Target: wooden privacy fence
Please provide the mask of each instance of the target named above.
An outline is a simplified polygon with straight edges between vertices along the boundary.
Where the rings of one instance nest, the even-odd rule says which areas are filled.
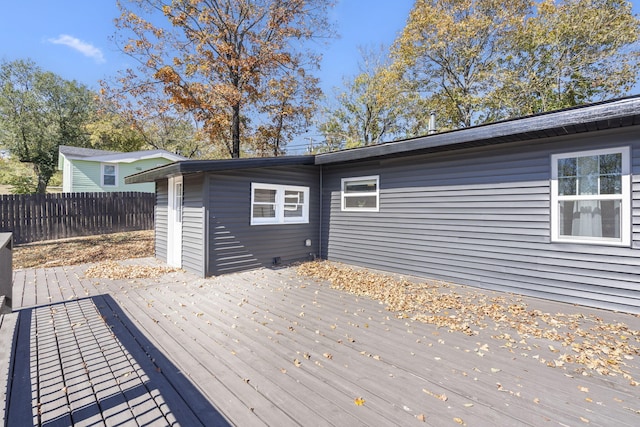
[[[12,232],[14,244],[19,244],[38,241],[128,231],[153,229],[154,193],[130,192],[106,192],[104,193],[71,193],[16,195],[0,195],[0,232]]]

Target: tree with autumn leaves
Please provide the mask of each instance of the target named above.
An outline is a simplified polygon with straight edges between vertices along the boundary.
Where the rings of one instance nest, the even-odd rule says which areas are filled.
[[[210,145],[225,147],[228,155],[233,158],[239,157],[242,149],[259,153],[280,154],[285,145],[308,121],[313,113],[319,96],[318,81],[313,75],[320,58],[308,49],[310,40],[331,35],[326,13],[332,2],[328,0],[124,0],[119,3],[121,14],[117,21],[118,34],[116,41],[122,50],[137,61],[137,68],[124,71],[116,82],[104,83],[102,94],[130,113],[130,121],[140,123],[159,113],[190,114]],[[266,140],[271,145],[267,148],[263,145]]]
[[[320,127],[334,133],[337,127],[364,146],[370,142],[354,130],[367,128],[369,123],[384,123],[388,111],[371,109],[371,100],[394,100],[393,107],[399,113],[394,119],[395,130],[386,137],[397,138],[423,135],[427,133],[428,111],[437,112],[439,130],[455,129],[618,97],[629,93],[638,80],[640,68],[640,21],[633,15],[631,4],[625,0],[474,0],[416,0],[403,30],[391,48],[389,65],[375,72],[363,71],[346,84],[338,98],[338,106],[333,109]],[[376,117],[354,114],[348,115],[349,126],[336,125],[348,111],[378,112]],[[325,133],[327,144],[336,145],[332,134]]]

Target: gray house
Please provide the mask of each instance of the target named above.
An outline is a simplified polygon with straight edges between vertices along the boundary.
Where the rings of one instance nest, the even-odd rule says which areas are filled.
[[[157,201],[156,222],[156,257],[204,276],[318,257],[367,267],[446,280],[462,284],[611,309],[640,313],[640,95],[601,103],[379,145],[311,156],[211,161],[182,161],[126,177],[127,183],[156,182]]]

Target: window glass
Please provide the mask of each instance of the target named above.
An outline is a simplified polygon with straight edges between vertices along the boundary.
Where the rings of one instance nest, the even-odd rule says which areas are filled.
[[[359,180],[357,181],[345,181],[344,191],[347,193],[372,192],[377,191],[377,180]]]
[[[607,149],[600,152],[594,151],[552,156],[555,166],[552,182],[552,235],[554,240],[582,242],[586,241],[616,244],[629,244],[629,239],[630,204],[629,148]]]
[[[308,197],[309,191],[308,187],[287,186],[268,184],[252,183],[252,194],[251,225],[294,223],[308,223]]]
[[[573,237],[593,237],[614,238],[619,239],[621,234],[620,210],[621,202],[618,200],[593,200],[583,201],[559,201],[560,223],[560,236]]]
[[[379,176],[370,176],[368,177],[362,177],[346,178],[342,179],[341,204],[342,211],[379,211]]]
[[[345,197],[345,207],[350,208],[377,208],[377,196],[359,196],[357,197]]]
[[[277,191],[274,189],[268,189],[256,188],[254,191],[253,218],[275,218],[276,214],[275,204]]]
[[[182,222],[183,200],[183,185],[182,181],[175,184],[175,199],[176,215],[176,219],[175,217],[176,222],[180,223]]]
[[[254,192],[254,202],[259,203],[276,203],[276,190],[264,189],[257,188]]]
[[[117,184],[116,181],[116,166],[114,165],[102,165],[103,176],[102,179],[102,185],[107,186],[114,186]]]
[[[304,204],[305,200],[303,191],[297,191],[285,190],[284,195],[284,216],[287,218],[304,217]]]

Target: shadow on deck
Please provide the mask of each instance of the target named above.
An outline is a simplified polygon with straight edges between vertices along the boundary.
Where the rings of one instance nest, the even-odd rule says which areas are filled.
[[[101,295],[93,297],[18,310],[10,357],[6,399],[5,426],[20,426],[123,425],[130,423],[137,425],[208,425],[225,426],[230,425],[226,419],[177,367],[168,360],[144,335],[126,315],[110,295]]]

